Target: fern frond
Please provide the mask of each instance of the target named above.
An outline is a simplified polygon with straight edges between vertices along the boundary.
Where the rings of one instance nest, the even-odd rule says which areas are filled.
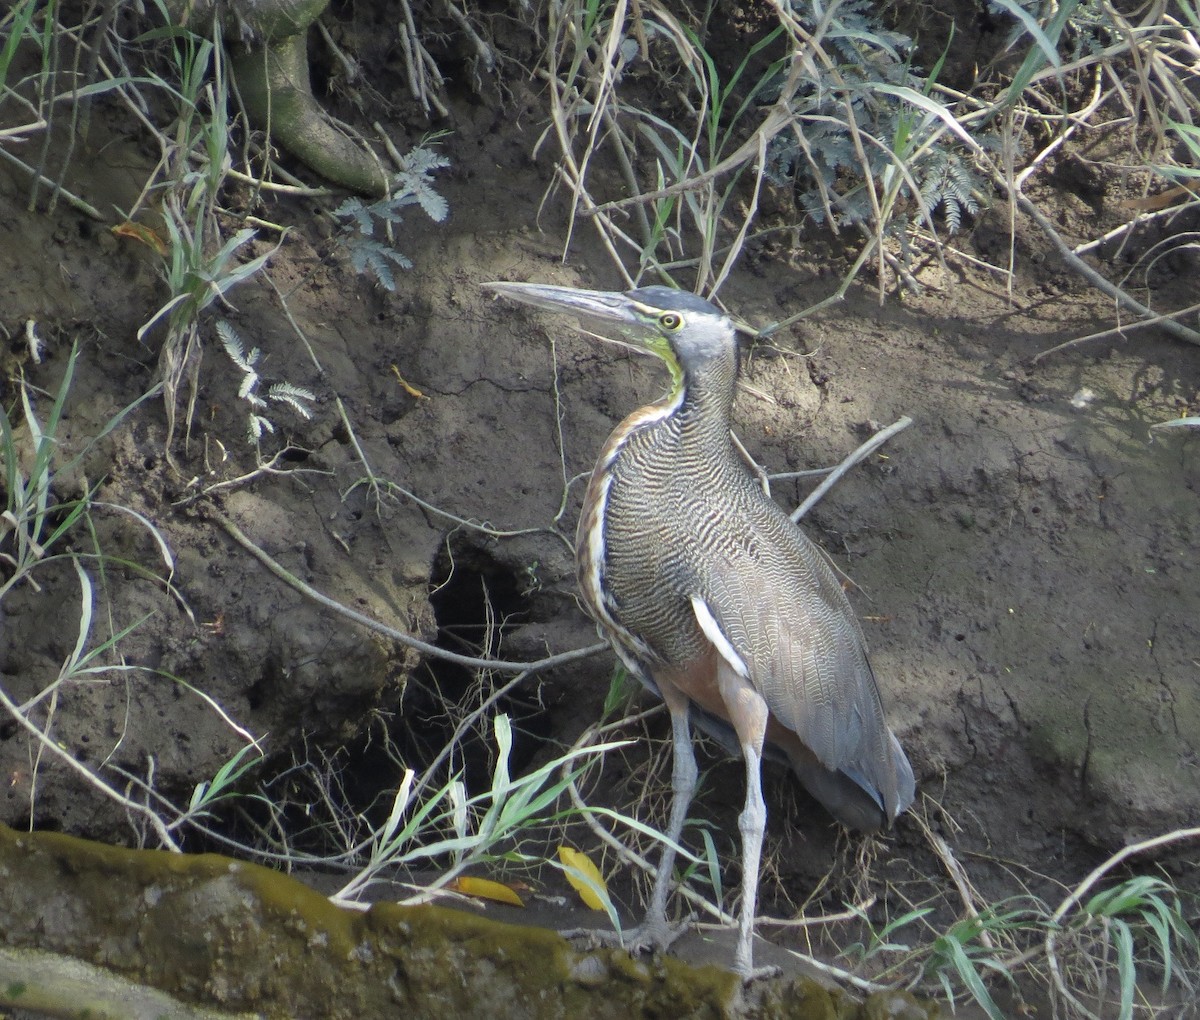
[[[374,276],[377,282],[391,292],[396,286],[391,265],[410,270],[412,261],[389,245],[373,239],[377,223],[386,224],[388,240],[392,238],[391,227],[402,222],[404,209],[417,204],[434,222],[442,222],[449,213],[448,201],[435,190],[431,175],[434,171],[450,166],[450,159],[428,148],[419,145],[404,156],[402,169],[392,178],[393,192],[390,196],[367,205],[357,198],[350,198],[341,203],[332,213],[344,223],[341,241],[356,272]],[[352,227],[357,234],[348,233]]]
[[[245,399],[253,403],[255,397],[254,392],[259,381],[259,377],[253,369],[247,369],[238,388],[238,395],[239,399]]]
[[[260,355],[260,351],[256,347],[247,355],[240,337],[230,323],[225,320],[218,320],[216,327],[217,333],[228,356],[244,373],[251,375],[254,371],[253,367]]]
[[[333,212],[334,216],[344,219],[353,220],[360,233],[366,236],[372,236],[374,228],[374,223],[370,207],[366,206],[358,197],[350,197],[345,200]]]
[[[424,212],[435,222],[441,222],[445,220],[449,210],[448,201],[434,190],[429,182],[422,181],[412,188],[412,193]]]
[[[276,402],[288,405],[305,420],[313,418],[313,411],[309,404],[315,402],[316,398],[315,394],[305,388],[285,382],[279,382],[272,385],[267,392],[268,398]]]
[[[406,256],[385,244],[366,238],[352,238],[346,244],[352,265],[358,273],[373,275],[379,283],[389,291],[395,291],[395,281],[389,262],[403,269],[412,269],[412,263]]]
[[[265,417],[257,414],[251,413],[248,419],[248,440],[252,443],[259,443],[265,431],[274,434],[275,428],[272,422]]]
[[[418,146],[410,151],[403,159],[404,167],[399,176],[418,177],[425,177],[435,170],[450,167],[450,160],[444,155],[424,146]]]

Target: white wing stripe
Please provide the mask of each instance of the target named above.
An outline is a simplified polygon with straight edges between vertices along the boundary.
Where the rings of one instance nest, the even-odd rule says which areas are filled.
[[[698,623],[706,637],[710,640],[726,663],[742,678],[748,680],[750,676],[750,670],[725,635],[705,602],[697,596],[692,596],[690,601]]]

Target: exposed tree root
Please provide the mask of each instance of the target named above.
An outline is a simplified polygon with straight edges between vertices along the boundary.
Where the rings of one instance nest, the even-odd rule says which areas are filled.
[[[308,63],[306,30],[324,11],[330,0],[232,0],[222,18],[229,45],[230,61],[245,111],[254,126],[266,132],[269,139],[331,182],[367,195],[382,196],[388,189],[388,169],[369,148],[338,127],[313,96]],[[168,8],[176,22],[195,28],[215,16],[216,6],[209,0],[170,0]]]
[[[262,48],[231,56],[231,64],[247,115],[255,125],[267,130],[271,139],[327,180],[365,194],[381,197],[387,190],[387,169],[374,153],[339,129],[314,98],[311,88],[305,35],[301,33],[271,42]]]

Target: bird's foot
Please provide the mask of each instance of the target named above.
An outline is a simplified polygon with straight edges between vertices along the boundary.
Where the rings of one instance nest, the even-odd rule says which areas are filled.
[[[586,950],[591,950],[599,948],[612,948],[622,946],[621,935],[615,931],[585,928],[559,929],[558,934],[572,943],[577,949]]]
[[[734,956],[733,969],[739,976],[744,984],[748,985],[756,981],[774,978],[782,975],[781,967],[771,965],[755,967],[753,950],[754,936],[751,930],[741,932]]]
[[[779,966],[764,966],[762,967],[753,967],[745,969],[737,968],[737,972],[743,983],[747,985],[760,980],[767,980],[781,976],[783,972]]]
[[[689,914],[676,924],[670,923],[665,916],[647,917],[639,925],[625,933],[622,943],[631,954],[636,954],[648,952],[656,953],[665,951],[687,932],[695,918]]]
[[[690,915],[676,925],[672,925],[665,917],[648,917],[638,926],[621,932],[592,929],[574,929],[559,931],[563,937],[580,944],[583,948],[622,947],[632,955],[665,951],[686,932],[694,918]]]

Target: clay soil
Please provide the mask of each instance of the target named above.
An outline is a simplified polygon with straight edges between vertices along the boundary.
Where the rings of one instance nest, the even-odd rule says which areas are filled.
[[[531,155],[546,122],[544,95],[515,65],[501,80],[458,89],[439,149],[451,164],[435,178],[451,212],[440,226],[411,209],[396,242],[413,263],[390,293],[356,272],[332,242],[326,202],[229,193],[227,207],[290,227],[267,267],[206,316],[190,430],[181,421],[169,450],[163,400],[147,400],[53,488],[58,501],[97,485],[91,528],[71,537],[96,590],[92,643],[137,623],[119,642],[119,660],[142,670],[99,674],[63,687],[38,723],[92,769],[132,791],[183,803],[246,743],[229,721],[261,740],[266,755],[242,786],[285,802],[301,849],[322,850],[301,816],[322,810],[314,786],[296,775],[325,774],[348,809],[367,813],[446,742],[448,703],[471,703],[475,679],[346,621],[287,585],[231,539],[223,518],[312,588],[364,614],[453,650],[527,661],[597,641],[576,599],[570,548],[582,483],[608,431],[627,411],[660,395],[666,379],[655,364],[598,344],[551,317],[493,301],[481,283],[509,279],[616,289],[621,283],[586,221],[573,228],[548,145]],[[942,837],[986,902],[1029,891],[1053,903],[1112,851],[1200,818],[1200,596],[1193,559],[1200,536],[1200,446],[1185,430],[1150,433],[1200,400],[1200,351],[1149,328],[1079,346],[1032,364],[1039,351],[1115,324],[1113,305],[1064,268],[1040,233],[1020,228],[1014,286],[954,254],[918,266],[919,293],[864,277],[838,306],[745,350],[735,429],[754,458],[773,474],[835,464],[876,429],[907,414],[914,424],[846,478],[810,513],[805,527],[851,581],[891,723],[916,767],[919,801],[889,834],[869,842],[846,837],[781,773],[768,776],[766,909],[818,913],[872,897],[892,913],[918,903],[959,906],[929,832]],[[161,334],[135,335],[166,298],[157,254],[60,203],[29,206],[29,179],[0,167],[0,279],[4,279],[5,407],[16,416],[21,372],[39,394],[55,392],[74,343],[80,352],[60,434],[63,454],[72,454],[157,381]],[[94,791],[12,722],[0,726],[0,821],[123,843],[155,845],[143,823]],[[809,227],[750,244],[719,298],[754,326],[774,322],[827,296],[856,252]],[[0,607],[0,683],[20,703],[54,679],[77,642],[81,585],[63,560],[11,592]],[[600,718],[616,662],[608,652],[530,677],[500,704],[518,729],[513,768],[526,769],[560,753]],[[146,140],[116,105],[99,100],[66,168],[64,184],[105,212],[130,206],[153,166]],[[256,473],[238,372],[215,338],[218,316],[261,352],[262,377],[305,386],[319,397],[311,421],[279,408],[260,449],[275,469]],[[660,713],[628,733],[643,739],[592,777],[589,797],[662,821],[668,724]],[[1126,184],[1111,174],[1079,187],[1066,152],[1031,191],[1071,244],[1098,236],[1120,221]],[[695,817],[708,820],[734,887],[742,769],[712,751]],[[1005,259],[1008,214],[999,198],[953,238],[956,248],[995,263]],[[229,849],[221,837],[263,847],[265,816],[251,805],[213,818],[213,835],[180,833],[187,849]],[[404,150],[426,131],[397,70],[375,66],[391,102],[376,112]],[[1194,253],[1157,264],[1144,295],[1163,308],[1194,301]],[[767,940],[834,955],[843,936],[763,928]],[[1194,853],[1138,860],[1195,892]],[[476,786],[488,780],[490,745],[479,737],[454,762]],[[1123,274],[1158,234],[1095,261],[1110,277]],[[577,840],[611,871],[621,896],[637,901],[628,878],[581,829]],[[169,587],[159,549],[140,521],[112,507],[127,507],[154,524],[175,557]],[[521,877],[549,895],[571,894],[558,872],[538,869]],[[48,342],[40,365],[26,357],[26,321]],[[243,255],[268,252],[279,236],[264,228]],[[790,507],[807,491],[784,481],[773,495]],[[553,857],[553,842],[524,852]]]

